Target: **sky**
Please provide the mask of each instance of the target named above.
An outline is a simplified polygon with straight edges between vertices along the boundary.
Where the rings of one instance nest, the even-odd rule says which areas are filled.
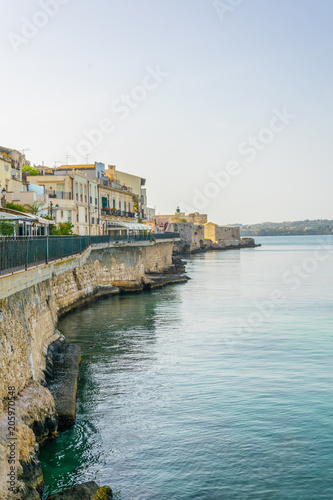
[[[172,213],[179,206],[182,211],[208,213],[209,220],[221,224],[328,218],[333,219],[332,189],[333,77],[332,51],[333,41],[333,2],[329,0],[172,0],[19,0],[10,3],[3,0],[0,39],[2,74],[0,86],[1,96],[0,145],[20,150],[27,149],[26,155],[31,164],[57,165],[100,161],[147,179],[148,202],[159,214]]]

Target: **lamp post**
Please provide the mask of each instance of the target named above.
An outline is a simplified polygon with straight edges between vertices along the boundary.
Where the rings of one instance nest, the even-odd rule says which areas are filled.
[[[57,224],[57,210],[59,209],[59,205],[57,203],[55,206],[55,221]]]
[[[51,200],[50,202],[50,215],[53,220],[53,204]],[[57,203],[54,208],[55,210],[55,220],[56,218],[56,212],[59,208],[59,206]],[[56,223],[56,220],[55,221]]]

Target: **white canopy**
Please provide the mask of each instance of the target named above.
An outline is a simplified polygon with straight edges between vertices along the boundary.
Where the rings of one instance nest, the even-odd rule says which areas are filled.
[[[107,226],[108,224],[108,228],[121,229],[125,229],[133,231],[150,231],[152,230],[151,226],[139,223],[120,221],[108,221]]]
[[[6,220],[30,222],[30,223],[37,222],[45,225],[49,225],[53,222],[41,217],[32,214],[17,212],[16,214],[7,212],[0,211],[0,219]]]

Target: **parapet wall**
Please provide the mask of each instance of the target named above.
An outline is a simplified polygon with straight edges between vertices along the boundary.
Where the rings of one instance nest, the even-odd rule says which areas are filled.
[[[111,246],[107,245],[97,245],[86,250],[83,254],[0,278],[0,413],[2,408],[2,401],[6,396],[8,386],[15,386],[16,393],[20,393],[32,380],[40,382],[44,379],[45,362],[48,346],[59,337],[57,326],[59,316],[79,305],[101,295],[116,293],[121,289],[132,290],[142,289],[149,281],[148,273],[162,273],[172,265],[172,256],[173,240],[152,242],[138,242]]]

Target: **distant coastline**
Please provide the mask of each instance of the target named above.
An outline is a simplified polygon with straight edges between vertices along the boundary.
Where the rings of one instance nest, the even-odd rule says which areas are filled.
[[[253,225],[240,225],[241,236],[244,237],[269,236],[291,236],[314,235],[328,235],[333,234],[333,220],[323,219],[316,220],[290,221],[278,223],[267,222]]]

